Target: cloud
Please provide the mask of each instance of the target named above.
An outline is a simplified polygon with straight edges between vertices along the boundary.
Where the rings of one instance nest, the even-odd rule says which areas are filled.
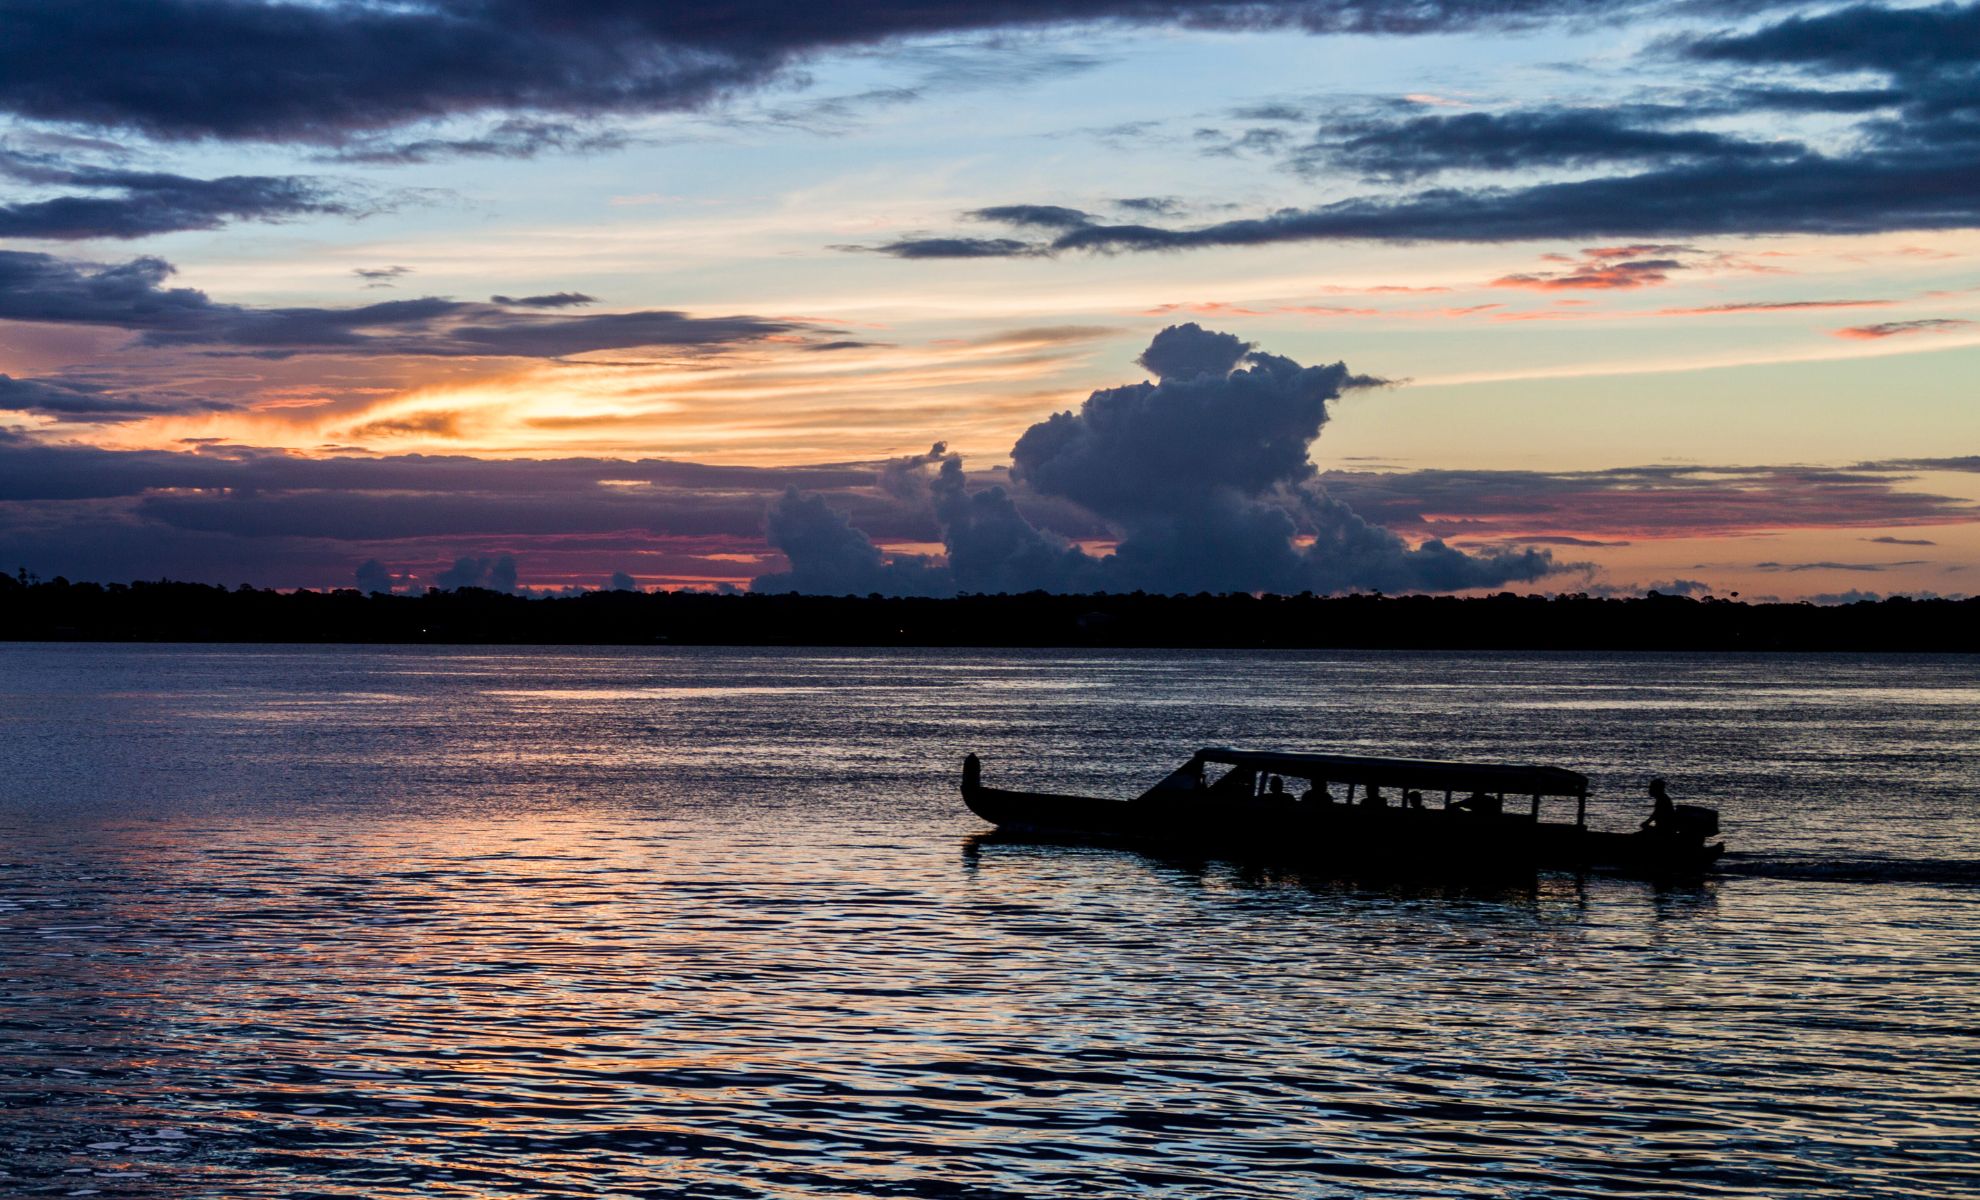
[[[1347,390],[1379,384],[1338,364],[1310,367],[1261,351],[1231,335],[1184,324],[1159,332],[1139,360],[1157,380],[1096,391],[1081,406],[1029,427],[1012,450],[1011,478],[1019,492],[997,486],[969,491],[959,456],[945,456],[929,489],[948,559],[941,568],[922,556],[885,557],[872,541],[817,497],[789,490],[770,511],[769,541],[791,559],[792,570],[759,578],[754,589],[935,594],[957,591],[1232,591],[1453,590],[1535,579],[1557,569],[1548,552],[1530,547],[1473,555],[1431,538],[1416,546],[1367,521],[1319,487],[1307,452],[1327,419],[1327,404]],[[1117,537],[1114,553],[1098,557],[1027,519],[1017,506],[1018,493],[1068,502],[1100,519]]]
[[[854,527],[845,514],[831,508],[822,496],[801,493],[794,487],[786,491],[769,510],[766,520],[766,539],[789,561],[789,569],[756,577],[751,586],[753,591],[848,595],[882,594],[931,596],[953,594],[955,588],[950,574],[919,555],[895,555],[890,561],[865,533]]]
[[[517,564],[514,555],[504,554],[491,557],[464,556],[457,559],[452,567],[438,575],[436,585],[444,590],[457,590],[465,588],[481,588],[511,594],[517,592]]]
[[[118,265],[84,262],[37,253],[0,250],[0,319],[109,326],[135,331],[141,343],[273,359],[312,353],[454,357],[471,356],[559,357],[601,350],[654,346],[695,349],[755,342],[771,336],[809,332],[801,323],[744,316],[698,317],[668,309],[571,316],[437,297],[394,300],[346,308],[302,307],[264,308],[217,302],[198,289],[165,287],[175,268],[157,257],[140,257]]]
[[[1052,253],[1049,246],[1008,238],[942,237],[908,237],[878,246],[839,245],[832,248],[850,251],[870,251],[904,259],[948,259],[1037,257]]]
[[[351,189],[300,176],[233,176],[201,180],[169,173],[66,164],[50,159],[0,150],[0,176],[39,186],[61,186],[109,195],[72,195],[0,204],[0,237],[51,240],[71,240],[95,238],[132,239],[172,232],[213,229],[234,220],[278,221],[314,214],[356,215],[376,210],[378,202],[362,200]]]
[[[1868,542],[1881,544],[1917,546],[1937,546],[1937,542],[1931,539],[1913,538],[1903,538],[1892,536],[1881,536],[1863,539]]]
[[[397,280],[414,272],[412,268],[396,265],[379,268],[354,268],[351,273],[358,278],[367,281],[365,286],[371,288],[394,287]]]
[[[1093,216],[1081,210],[1053,205],[1006,205],[975,210],[964,215],[979,220],[995,222],[1014,226],[1053,229],[1077,228],[1093,223]]]
[[[1904,561],[1873,563],[1857,562],[1823,561],[1792,563],[1769,561],[1755,564],[1755,569],[1760,571],[1795,573],[1818,570],[1830,570],[1875,573],[1897,568],[1922,565],[1929,560],[1902,560]]]
[[[1365,196],[1314,207],[1188,227],[1094,223],[1065,231],[1051,240],[904,237],[871,249],[900,258],[1031,257],[1078,251],[1113,253],[1266,245],[1308,241],[1487,242],[1607,237],[1654,238],[1749,234],[1851,234],[1980,226],[1980,195],[1970,189],[1973,163],[1939,154],[1868,154],[1844,158],[1811,153],[1779,162],[1683,164],[1632,174],[1513,187],[1437,188],[1398,197]]]
[[[1682,47],[1688,56],[1703,61],[1727,61],[1753,65],[1790,64],[1911,76],[1963,71],[1980,61],[1980,4],[1941,3],[1918,8],[1897,8],[1861,3],[1810,16],[1797,15],[1745,33],[1725,33],[1691,40]]]
[[[1665,127],[1694,115],[1689,109],[1677,107],[1627,106],[1615,108],[1564,108],[1429,115],[1345,123],[1345,136],[1310,144],[1294,153],[1291,164],[1300,171],[1351,170],[1370,180],[1408,181],[1452,171],[1511,171],[1550,167],[1786,158],[1803,151],[1797,144],[1778,141],[1756,142],[1716,132]]]
[[[430,582],[461,557],[527,556],[533,579],[588,588],[614,570],[675,585],[740,581],[778,568],[764,535],[765,513],[791,489],[815,497],[875,551],[844,538],[866,565],[857,590],[1013,591],[1054,582],[1070,590],[1131,590],[1138,577],[1098,546],[1123,544],[1132,527],[1154,527],[1138,544],[1159,552],[1166,517],[1130,494],[1111,521],[1064,497],[1013,484],[1004,470],[969,470],[945,448],[896,460],[782,467],[719,466],[655,459],[481,459],[459,455],[321,456],[203,442],[178,451],[118,450],[45,442],[0,427],[0,562],[25,563],[45,576],[108,579],[175,577],[270,586],[350,586],[353,564],[377,557],[406,588],[413,573]],[[1308,557],[1343,543],[1343,586],[1426,587],[1438,563],[1469,579],[1493,556],[1450,557],[1448,550],[1484,544],[1490,550],[1811,529],[1888,530],[1980,521],[1975,503],[1910,485],[1916,471],[1980,470],[1980,459],[1901,460],[1841,470],[1795,467],[1649,466],[1587,472],[1330,470],[1303,484],[1237,497],[1230,507],[1280,507],[1293,523],[1290,548],[1265,541],[1261,560],[1318,592],[1331,582]],[[921,570],[892,571],[888,545],[945,542],[947,561],[920,559]],[[1307,512],[1317,491],[1353,515]],[[1443,538],[1447,554],[1410,559],[1407,550]]]
[[[1669,596],[1694,597],[1710,596],[1715,590],[1710,584],[1697,580],[1680,577],[1648,584],[1633,583],[1620,585],[1590,583],[1579,589],[1590,595],[1606,598],[1642,597],[1652,593]]]
[[[1906,489],[1904,471],[1946,469],[1931,462],[1874,463],[1847,470],[1786,466],[1641,466],[1591,471],[1421,470],[1404,472],[1330,471],[1321,476],[1326,488],[1373,521],[1411,534],[1504,542],[1561,534],[1636,541],[1659,538],[1736,536],[1778,530],[1868,528],[1980,521],[1980,505],[1961,497]]]
[[[641,590],[635,576],[623,571],[616,571],[609,578],[604,586],[604,590],[623,592],[637,592]]]
[[[591,153],[622,148],[633,139],[618,131],[583,126],[576,123],[516,117],[499,121],[481,132],[469,135],[398,138],[387,136],[352,136],[320,156],[328,161],[376,165],[412,165],[452,158],[528,158],[544,152]]]
[[[87,6],[0,0],[0,110],[25,119],[87,128],[135,130],[163,140],[242,139],[303,142],[414,161],[440,153],[514,153],[562,136],[563,126],[613,114],[692,110],[783,78],[815,54],[901,39],[1098,22],[1125,24],[1416,35],[1475,28],[1515,28],[1563,18],[1586,18],[1597,6],[1575,0],[1450,0],[1400,5],[1368,0],[1220,0],[1022,0],[994,5],[939,0],[929,3],[822,7],[772,0],[725,6],[622,3],[569,4],[555,0],[438,0],[414,6],[339,0],[308,4],[259,4],[225,0],[95,0]],[[482,115],[519,120],[523,128],[395,142],[377,139],[379,131]],[[1656,10],[1655,0],[1612,0],[1599,8],[1616,13]]]
[[[1501,112],[1359,117],[1332,120],[1327,138],[1297,146],[1281,128],[1254,129],[1238,140],[1219,130],[1200,131],[1213,146],[1257,149],[1282,156],[1293,169],[1353,169],[1383,181],[1406,183],[1461,173],[1488,177],[1199,224],[1089,221],[1052,227],[1033,221],[1010,223],[1025,236],[954,239],[939,233],[898,238],[873,249],[901,258],[1039,256],[1074,252],[1121,253],[1320,241],[1491,242],[1568,238],[1658,240],[1716,235],[1800,234],[1845,235],[1980,227],[1980,194],[1972,186],[1980,154],[1980,3],[1898,8],[1857,5],[1732,33],[1667,40],[1653,53],[1678,56],[1692,64],[1809,75],[1817,86],[1754,84],[1727,79],[1688,105],[1628,105],[1606,109],[1545,105]],[[1813,144],[1723,132],[1700,124],[1744,121],[1758,131],[1777,127],[1781,110],[1856,119]],[[1301,110],[1277,106],[1240,115],[1278,122],[1301,117]],[[976,210],[976,214],[1050,211],[1053,206],[1031,201]],[[1851,75],[1843,87],[1822,86],[1824,72]],[[1860,87],[1863,72],[1884,77],[1880,87]]]
[[[1772,301],[1732,303],[1690,308],[1670,308],[1659,310],[1658,316],[1670,316],[1718,315],[1763,312],[1779,312],[1870,307],[1887,307],[1893,305],[1894,301],[1882,299],[1842,299],[1834,300]]]
[[[80,379],[58,378],[17,379],[0,373],[0,410],[29,412],[61,422],[104,424],[125,422],[158,416],[229,409],[231,405],[201,397],[172,392],[149,396],[117,392],[104,385]]]
[[[1965,319],[1943,318],[1920,318],[1848,327],[1836,330],[1835,336],[1849,339],[1868,340],[1927,333],[1949,333],[1973,326],[1975,322]]]
[[[1562,271],[1515,274],[1495,279],[1490,286],[1497,288],[1519,288],[1544,291],[1565,290],[1627,290],[1666,283],[1671,273],[1687,269],[1687,263],[1668,255],[1696,253],[1691,247],[1664,245],[1633,245],[1624,247],[1607,247],[1585,250],[1580,261]],[[1659,257],[1639,257],[1643,255],[1663,255]]]
[[[595,297],[579,292],[564,291],[555,293],[518,297],[496,295],[489,297],[492,303],[508,307],[545,308],[549,309],[589,305],[597,302]]]
[[[412,591],[414,578],[411,574],[395,575],[377,558],[369,558],[356,568],[354,576],[358,590],[370,594],[393,594],[400,591]]]

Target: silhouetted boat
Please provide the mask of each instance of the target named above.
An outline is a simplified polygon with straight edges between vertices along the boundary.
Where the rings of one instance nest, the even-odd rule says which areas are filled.
[[[1004,832],[1033,837],[1116,840],[1225,857],[1301,862],[1379,872],[1473,874],[1557,869],[1610,871],[1649,877],[1689,877],[1707,871],[1723,852],[1716,809],[1679,804],[1661,829],[1611,833],[1586,827],[1587,777],[1562,768],[1207,748],[1132,801],[997,789],[984,786],[976,754],[965,758],[961,789],[969,809]],[[1542,820],[1543,799],[1573,800],[1573,822]],[[1230,768],[1214,780],[1207,778],[1212,765]]]

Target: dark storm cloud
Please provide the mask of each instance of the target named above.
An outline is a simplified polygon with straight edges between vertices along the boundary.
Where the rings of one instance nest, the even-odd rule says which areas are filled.
[[[377,204],[360,200],[347,190],[301,176],[233,176],[202,180],[169,173],[66,164],[50,158],[0,150],[0,177],[40,187],[62,187],[97,193],[0,203],[0,237],[60,240],[95,238],[132,239],[170,232],[213,229],[233,220],[277,221],[313,214],[349,215],[373,210]]]
[[[94,0],[86,5],[0,0],[0,109],[33,120],[138,130],[161,139],[248,138],[342,144],[380,130],[456,116],[505,113],[534,120],[701,107],[722,96],[771,81],[811,54],[905,37],[1096,22],[1412,35],[1654,11],[1672,6],[1659,0],[1413,0],[1405,4],[1379,0],[1003,0],[997,3],[879,1],[827,5],[758,0],[716,6],[609,0],[436,0],[415,6],[362,3],[266,4],[227,0]],[[388,152],[413,157],[432,152],[415,142]],[[1708,7],[1736,12],[1754,5],[1726,0]],[[505,153],[499,134],[488,153]]]
[[[197,289],[166,287],[174,268],[160,258],[142,257],[120,264],[85,263],[37,253],[0,251],[0,319],[110,326],[135,331],[144,345],[200,348],[209,352],[275,358],[310,353],[459,357],[486,356],[560,357],[600,350],[656,346],[690,349],[749,343],[773,335],[811,331],[797,323],[744,316],[697,317],[667,309],[577,316],[513,311],[502,305],[428,297],[341,308],[304,307],[262,308],[216,302]],[[583,302],[567,292],[560,297],[526,297],[527,308],[539,309]]]
[[[1540,578],[1557,568],[1547,551],[1527,547],[1470,555],[1431,537],[1415,547],[1367,521],[1319,487],[1307,452],[1327,419],[1327,405],[1346,390],[1380,383],[1335,365],[1309,367],[1259,351],[1231,335],[1186,324],[1158,333],[1140,360],[1158,379],[1094,392],[1080,407],[1031,426],[1013,447],[1011,477],[1019,492],[1065,501],[1097,517],[1117,538],[1114,554],[1098,557],[1026,518],[1010,488],[968,489],[959,456],[945,456],[929,489],[948,558],[944,567],[916,555],[887,559],[866,535],[819,497],[789,490],[770,510],[769,541],[790,559],[791,570],[758,578],[754,590],[921,594],[962,591],[1229,591],[1452,590]],[[892,475],[939,455],[939,446],[928,455],[893,465]]]
[[[901,258],[1026,257],[1080,251],[1111,253],[1341,240],[1490,242],[1560,238],[1659,239],[1738,234],[1857,234],[1980,227],[1980,3],[1916,8],[1854,7],[1778,21],[1749,30],[1666,42],[1661,51],[1696,63],[1775,77],[1727,80],[1689,106],[1541,107],[1494,113],[1357,116],[1321,122],[1321,136],[1301,146],[1275,125],[1252,148],[1280,155],[1293,168],[1351,170],[1386,180],[1417,180],[1449,172],[1504,173],[1598,169],[1591,177],[1423,188],[1400,194],[1358,196],[1306,208],[1194,225],[1099,221],[1052,224],[1021,216],[1055,210],[1046,203],[1003,204],[965,215],[1013,214],[1005,222],[1028,236],[954,238],[943,235],[904,237],[872,249]],[[1700,119],[1763,119],[1781,111],[1829,113],[1863,118],[1827,149],[1697,127]],[[1294,106],[1276,105],[1239,114],[1253,120],[1317,119]],[[1882,86],[1859,86],[1861,79],[1828,80],[1837,73],[1882,75]],[[1209,140],[1228,147],[1238,135],[1209,129]]]

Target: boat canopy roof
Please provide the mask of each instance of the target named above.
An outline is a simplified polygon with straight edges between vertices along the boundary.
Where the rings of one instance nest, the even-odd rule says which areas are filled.
[[[1586,794],[1588,782],[1584,775],[1563,768],[1516,764],[1467,763],[1307,753],[1250,751],[1211,746],[1197,752],[1196,760],[1327,782],[1408,788],[1422,790],[1552,796],[1578,796]]]

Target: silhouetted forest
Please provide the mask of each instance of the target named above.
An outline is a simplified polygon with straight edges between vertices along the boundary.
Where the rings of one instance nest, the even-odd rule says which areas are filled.
[[[0,574],[0,640],[364,643],[827,645],[1038,647],[1177,647],[1734,650],[1854,650],[1980,653],[1980,601],[1890,599],[1839,606],[1703,600],[1657,595],[1633,599],[1502,594],[1473,598],[1439,596],[1053,595],[1041,593],[937,599],[606,591],[542,600],[478,589],[430,590],[422,595],[371,595],[352,590],[284,592],[169,582],[118,584],[24,582]]]

